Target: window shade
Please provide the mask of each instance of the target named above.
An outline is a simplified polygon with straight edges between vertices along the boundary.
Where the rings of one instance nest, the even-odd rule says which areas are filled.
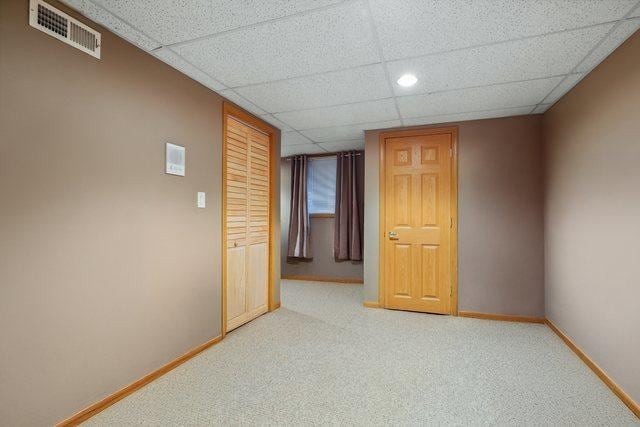
[[[308,179],[308,206],[310,214],[319,213],[335,213],[336,158],[332,156],[331,157],[311,158],[309,162]]]

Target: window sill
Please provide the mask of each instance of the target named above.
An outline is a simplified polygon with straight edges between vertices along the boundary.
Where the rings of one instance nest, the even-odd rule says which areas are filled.
[[[310,213],[310,218],[335,218],[335,214],[333,213],[312,213],[311,215]]]

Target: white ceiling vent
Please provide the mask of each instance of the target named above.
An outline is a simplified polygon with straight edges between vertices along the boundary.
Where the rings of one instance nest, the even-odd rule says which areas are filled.
[[[97,58],[100,58],[100,53],[101,37],[100,33],[90,28],[63,12],[49,5],[41,0],[30,0],[30,25],[76,48]]]

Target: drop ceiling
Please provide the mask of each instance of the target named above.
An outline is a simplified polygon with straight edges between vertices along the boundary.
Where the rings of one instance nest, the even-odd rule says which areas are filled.
[[[300,153],[316,153],[363,148],[363,130],[540,113],[544,112],[640,27],[640,0],[195,0],[64,0],[68,5],[185,74],[282,130],[282,156]],[[416,75],[419,83],[407,89],[395,83],[406,72]]]

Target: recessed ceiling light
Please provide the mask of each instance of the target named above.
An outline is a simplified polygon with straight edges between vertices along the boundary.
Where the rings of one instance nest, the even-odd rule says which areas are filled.
[[[417,81],[418,80],[416,76],[412,74],[404,74],[404,75],[400,77],[397,81],[397,82],[400,86],[407,87],[413,86]]]

